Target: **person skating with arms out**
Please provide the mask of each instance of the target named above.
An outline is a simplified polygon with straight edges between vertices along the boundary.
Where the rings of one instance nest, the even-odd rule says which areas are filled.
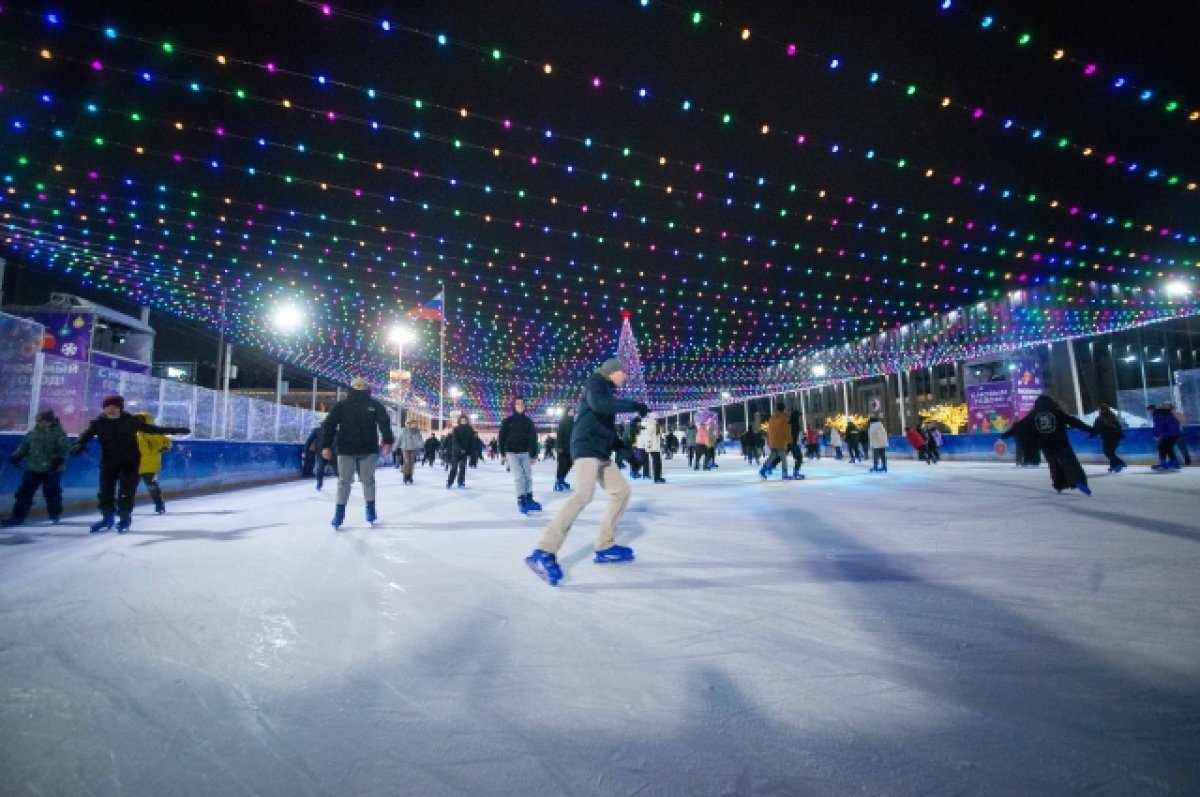
[[[132,509],[139,475],[140,451],[137,433],[166,434],[190,434],[190,429],[183,427],[161,427],[150,425],[141,418],[124,411],[125,401],[122,396],[114,395],[105,398],[102,403],[102,414],[96,417],[79,437],[70,452],[73,457],[82,454],[93,438],[99,438],[101,453],[98,500],[102,518],[90,527],[93,534],[113,527],[114,515],[119,512],[118,533],[125,533],[130,530]]]
[[[587,380],[572,434],[570,450],[577,474],[576,490],[546,529],[537,547],[525,561],[532,570],[553,587],[563,579],[556,555],[576,518],[592,500],[597,482],[610,495],[610,501],[600,525],[595,546],[595,561],[599,563],[631,561],[634,557],[633,549],[615,544],[616,526],[629,503],[630,487],[610,458],[615,441],[615,416],[620,413],[649,414],[649,408],[640,402],[617,399],[613,391],[626,383],[626,373],[620,360],[612,358],[603,363]]]

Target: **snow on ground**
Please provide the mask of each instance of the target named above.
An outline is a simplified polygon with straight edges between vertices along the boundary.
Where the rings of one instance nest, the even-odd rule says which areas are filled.
[[[805,483],[761,482],[752,468],[727,455],[716,472],[695,474],[668,460],[666,486],[637,482],[620,540],[638,551],[632,565],[594,565],[589,556],[602,499],[584,512],[561,555],[567,580],[552,590],[522,564],[562,497],[549,491],[554,463],[538,463],[534,480],[547,511],[538,519],[519,516],[509,476],[494,462],[469,472],[469,490],[445,491],[442,470],[418,469],[416,487],[404,487],[396,470],[380,471],[380,525],[367,528],[357,485],[343,532],[330,529],[334,483],[319,494],[308,481],[169,502],[169,514],[158,518],[140,505],[132,534],[87,534],[91,514],[4,531],[0,548],[0,793],[7,795],[496,795],[1197,794],[1200,785],[1200,468],[1160,476],[1138,468],[1113,477],[1092,466],[1094,497],[1051,491],[1047,472],[992,464],[894,462],[887,477],[829,459],[807,465]]]

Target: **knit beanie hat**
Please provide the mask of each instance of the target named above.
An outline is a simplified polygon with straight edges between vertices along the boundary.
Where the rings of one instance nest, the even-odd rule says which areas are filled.
[[[104,398],[101,405],[102,409],[109,406],[115,406],[122,410],[125,408],[125,399],[119,395],[111,395]]]
[[[618,371],[625,371],[627,367],[616,357],[606,360],[596,371],[604,376],[608,376]]]
[[[52,410],[43,410],[36,414],[36,421],[40,422],[44,421],[52,423],[56,422],[57,420]]]

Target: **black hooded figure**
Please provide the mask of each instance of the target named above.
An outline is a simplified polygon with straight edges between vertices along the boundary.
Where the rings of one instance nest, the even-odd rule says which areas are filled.
[[[1065,489],[1077,489],[1088,495],[1092,494],[1085,474],[1068,439],[1067,431],[1070,426],[1094,435],[1093,428],[1077,418],[1063,411],[1051,396],[1043,394],[1037,398],[1030,413],[1016,423],[1002,435],[1003,440],[1016,435],[1019,439],[1035,442],[1045,458],[1049,467],[1053,488],[1060,492]]]

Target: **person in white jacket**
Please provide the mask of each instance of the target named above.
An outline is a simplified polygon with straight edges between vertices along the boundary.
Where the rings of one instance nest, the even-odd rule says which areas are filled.
[[[642,450],[649,459],[650,468],[646,469],[643,465],[643,472],[649,475],[652,471],[654,483],[659,484],[667,482],[662,476],[662,460],[660,431],[657,416],[652,412],[643,420],[641,430],[635,443],[636,447]]]
[[[888,446],[888,434],[881,420],[877,417],[872,417],[868,427],[868,443],[871,449],[873,461],[871,472],[882,473],[887,473],[887,465],[886,450]]]

